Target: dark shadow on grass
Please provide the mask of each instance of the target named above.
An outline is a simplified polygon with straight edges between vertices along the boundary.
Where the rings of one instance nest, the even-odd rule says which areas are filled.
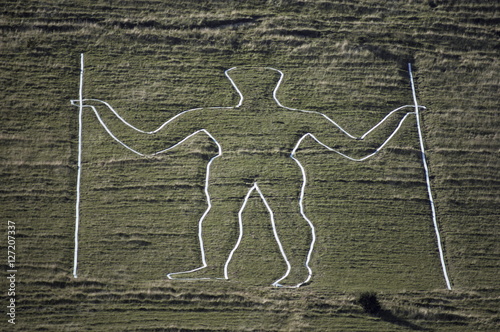
[[[380,310],[375,316],[379,317],[384,321],[403,327],[414,330],[425,331],[432,331],[432,329],[424,328],[402,318],[396,316],[389,310]]]
[[[384,310],[381,305],[378,299],[377,293],[372,291],[368,291],[360,294],[356,302],[363,308],[364,312],[379,318],[384,321],[403,327],[414,330],[428,331],[431,329],[424,328],[410,322],[402,318],[396,316],[389,310]]]

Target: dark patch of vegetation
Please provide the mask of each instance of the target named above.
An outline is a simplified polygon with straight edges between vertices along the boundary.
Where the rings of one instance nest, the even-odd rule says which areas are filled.
[[[372,315],[376,315],[379,314],[382,309],[381,305],[375,292],[364,292],[359,295],[357,301],[361,306],[365,312]]]

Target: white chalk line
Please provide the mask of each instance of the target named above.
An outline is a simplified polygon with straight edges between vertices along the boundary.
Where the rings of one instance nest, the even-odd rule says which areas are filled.
[[[83,120],[83,86],[84,64],[84,56],[85,55],[81,54],[80,61],[80,71],[79,94],[79,105],[78,140],[77,180],[76,190],[75,225],[74,248],[74,259],[73,274],[74,278],[77,278],[78,246],[79,242],[79,234],[80,212],[80,197],[81,177],[82,155],[82,142]]]
[[[272,285],[278,287],[297,288],[310,280],[312,276],[312,271],[309,266],[309,263],[312,252],[313,245],[316,239],[313,225],[303,212],[302,200],[303,202],[303,190],[300,196],[300,210],[303,217],[309,224],[311,226],[313,239],[305,264],[308,270],[308,276],[305,281],[293,286],[284,286],[278,283],[288,276],[292,268],[279,237],[275,222],[274,213],[262,192],[256,181],[248,191],[245,197],[242,205],[238,213],[238,219],[239,233],[237,241],[230,253],[224,265],[224,278],[212,278],[229,280],[228,272],[228,268],[234,254],[240,245],[243,237],[244,228],[243,225],[243,217],[242,215],[250,198],[253,191],[257,191],[265,206],[269,213],[273,231],[273,234],[278,245],[281,254],[287,266],[287,270],[283,276],[275,281]],[[187,271],[171,273],[166,276],[170,279],[183,280],[205,280],[212,279],[203,277],[197,278],[176,278],[175,275],[189,273],[197,271],[207,267],[207,265],[203,250],[202,252],[202,259],[203,263],[202,267]],[[201,224],[210,210],[211,204],[209,200],[209,207],[201,219]],[[202,244],[201,228],[200,226],[200,241]],[[299,165],[303,171],[303,167],[299,164]]]
[[[425,151],[423,140],[423,136],[421,126],[419,110],[418,105],[411,66],[410,62],[408,65],[411,85],[413,98],[414,101],[416,118],[422,159],[422,163],[424,168],[426,181],[427,189],[429,200],[431,206],[431,210],[433,222],[439,253],[442,268],[447,287],[450,291],[452,289],[447,270],[445,262],[443,249],[442,246],[442,242],[438,225],[436,211],[432,193],[428,166]]]
[[[394,113],[404,108],[414,107],[416,111],[407,113],[400,121],[397,127],[387,139],[373,153],[361,158],[352,158],[324,144],[311,133],[307,133],[300,138],[289,156],[297,163],[301,170],[303,179],[299,202],[300,212],[311,228],[312,238],[305,264],[308,271],[308,276],[304,281],[293,286],[284,286],[279,283],[288,276],[291,270],[291,265],[286,256],[275,225],[274,214],[261,190],[256,182],[248,191],[238,215],[239,223],[239,237],[224,266],[224,277],[214,279],[228,279],[228,267],[236,250],[239,246],[243,235],[243,228],[242,213],[252,192],[256,190],[259,194],[270,214],[275,239],[287,266],[286,274],[271,284],[278,287],[284,287],[297,288],[310,281],[313,272],[309,266],[316,240],[315,227],[305,214],[303,204],[305,189],[307,183],[306,172],[299,160],[295,158],[295,153],[304,139],[309,136],[325,148],[353,161],[363,161],[375,155],[394,137],[410,114],[417,114],[419,108],[426,108],[417,104],[415,99],[415,105],[404,105],[393,110],[374,126],[360,137],[352,135],[323,113],[292,108],[282,105],[277,98],[277,92],[285,75],[278,69],[267,67],[269,69],[277,71],[281,76],[273,92],[273,98],[280,107],[296,111],[321,115],[350,138],[357,139],[363,139],[384,122]],[[200,219],[198,226],[198,236],[201,250],[202,266],[195,269],[167,274],[168,279],[185,280],[202,280],[211,278],[174,278],[175,275],[195,272],[207,267],[206,257],[203,242],[202,224],[212,207],[210,196],[208,190],[210,174],[210,168],[214,160],[222,155],[222,148],[220,144],[205,128],[192,133],[179,142],[166,149],[147,155],[140,153],[119,140],[109,129],[101,118],[96,108],[91,105],[83,105],[83,101],[94,101],[102,103],[106,106],[125,124],[136,131],[147,134],[155,134],[168,124],[185,113],[196,110],[205,109],[230,109],[240,107],[244,99],[241,92],[228,73],[237,67],[233,67],[225,71],[225,74],[241,98],[239,102],[235,107],[214,107],[189,109],[174,116],[153,131],[143,131],[130,124],[115,111],[110,104],[98,99],[84,99],[80,98],[78,106],[91,108],[106,131],[114,140],[132,152],[141,156],[153,156],[173,149],[200,132],[205,133],[218,147],[218,153],[208,162],[205,183],[205,192],[208,207]],[[77,258],[75,249],[75,268]],[[82,61],[82,78],[83,76],[83,59]],[[72,101],[72,105],[76,105],[76,101]],[[81,153],[81,145],[78,152]]]

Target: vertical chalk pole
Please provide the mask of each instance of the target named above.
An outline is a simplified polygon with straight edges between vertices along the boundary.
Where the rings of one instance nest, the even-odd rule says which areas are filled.
[[[409,63],[408,65],[411,85],[415,109],[420,146],[423,166],[424,168],[426,180],[428,195],[431,207],[432,216],[436,237],[440,258],[443,273],[446,283],[448,289],[451,290],[451,287],[445,262],[440,233],[437,221],[436,211],[432,193],[431,188],[429,172],[425,151],[423,140],[423,136],[421,128],[421,124],[419,110],[414,83],[412,72],[411,64]]]
[[[84,63],[84,55],[82,52],[81,57],[80,75],[79,94],[79,112],[78,135],[78,152],[77,173],[76,196],[75,220],[74,253],[74,259],[73,274],[74,278],[77,278],[78,255],[79,233],[80,211],[80,194],[82,154],[82,136],[83,114],[83,85]]]

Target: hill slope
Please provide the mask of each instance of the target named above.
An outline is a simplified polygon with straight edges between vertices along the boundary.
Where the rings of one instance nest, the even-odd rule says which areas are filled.
[[[6,237],[8,219],[16,223],[16,326],[21,330],[217,330],[378,330],[425,329],[448,330],[495,329],[498,323],[499,218],[498,103],[498,5],[493,1],[396,1],[389,5],[374,1],[359,1],[352,5],[343,1],[281,1],[226,2],[222,1],[110,1],[66,3],[5,1],[2,12],[0,61],[2,93],[0,158],[2,191],[0,214]],[[86,69],[84,97],[106,100],[135,126],[151,130],[172,116],[192,107],[235,106],[239,99],[223,72],[234,66],[271,66],[286,73],[278,98],[285,106],[324,113],[354,134],[361,135],[394,108],[412,102],[406,63],[413,63],[419,101],[428,108],[421,115],[438,217],[453,289],[446,292],[439,263],[414,120],[409,120],[382,153],[363,163],[350,163],[308,139],[297,153],[309,176],[303,205],[318,235],[311,263],[313,282],[295,291],[270,287],[286,268],[273,237],[267,211],[257,195],[252,196],[243,215],[245,234],[230,266],[230,281],[183,282],[166,280],[166,273],[198,267],[200,259],[196,224],[206,207],[203,189],[207,162],[216,151],[212,142],[199,135],[166,155],[142,159],[111,140],[90,112],[85,113],[79,278],[72,278],[78,113],[69,101],[78,97],[79,53],[85,53]],[[364,313],[355,300],[359,291],[376,290],[385,310],[378,318]],[[374,148],[354,144],[348,152],[360,156]],[[126,136],[127,140],[143,146],[151,144],[140,135]],[[285,171],[279,176],[288,181],[291,175]],[[3,277],[2,290],[10,287]],[[351,143],[339,140],[339,148]]]

